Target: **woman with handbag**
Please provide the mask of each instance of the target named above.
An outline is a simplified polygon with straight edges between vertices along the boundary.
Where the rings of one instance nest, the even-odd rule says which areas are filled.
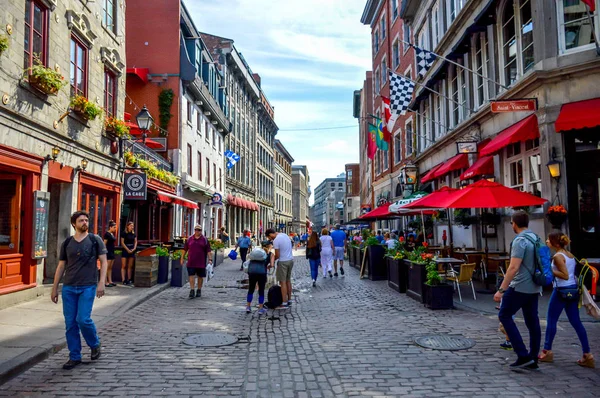
[[[308,241],[306,251],[306,258],[309,260],[311,272],[311,276],[313,283],[313,287],[317,286],[316,285],[316,281],[318,276],[318,269],[321,257],[321,243],[318,236],[317,232],[313,231]]]
[[[553,362],[552,344],[556,333],[559,316],[565,310],[569,321],[575,330],[581,343],[583,355],[577,362],[580,366],[594,368],[595,364],[594,358],[590,351],[587,334],[579,315],[579,305],[580,295],[578,281],[575,272],[577,262],[572,254],[566,248],[570,242],[569,238],[561,232],[555,232],[550,234],[546,242],[549,247],[556,251],[552,261],[552,270],[555,278],[554,283],[554,289],[549,302],[547,317],[547,324],[544,347],[539,357],[539,362]]]

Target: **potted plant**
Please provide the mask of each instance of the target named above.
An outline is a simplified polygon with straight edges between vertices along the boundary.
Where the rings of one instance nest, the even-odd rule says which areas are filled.
[[[122,282],[121,270],[121,266],[122,250],[120,249],[115,249],[114,252],[115,257],[112,269],[112,280],[116,282]]]
[[[70,105],[71,109],[86,121],[90,121],[94,120],[102,113],[102,109],[98,106],[89,100],[85,97],[80,95],[77,95],[71,98]]]
[[[130,138],[129,131],[130,131],[125,122],[116,118],[112,117],[107,117],[105,120],[105,129],[107,133],[111,133],[113,136],[123,138]]]
[[[171,259],[172,263],[171,287],[183,287],[187,278],[186,278],[184,270],[182,264],[182,250],[177,250],[172,253]]]
[[[424,288],[424,302],[427,307],[431,309],[453,309],[453,286],[447,283],[443,283],[439,274],[437,263],[430,258],[426,263],[426,280]]]
[[[477,216],[472,216],[469,209],[458,209],[454,211],[454,218],[455,224],[464,226],[465,229],[468,229],[470,225],[475,224],[476,224],[478,220]]]
[[[408,268],[407,275],[407,290],[406,292],[408,296],[420,302],[424,302],[424,287],[426,280],[426,273],[427,275],[426,266],[428,261],[433,258],[432,254],[425,252],[428,246],[427,242],[423,242],[423,244],[417,247],[415,247],[413,251],[407,252],[407,257],[404,261]]]
[[[393,249],[387,249],[386,257],[388,272],[388,286],[401,293],[406,293],[407,283],[407,276],[408,268],[403,260],[406,258],[407,251],[406,253],[404,246],[404,237],[400,237],[399,241]]]
[[[160,246],[156,248],[156,254],[158,257],[158,268],[157,283],[161,284],[168,282],[168,274],[170,262],[170,257],[169,253],[168,248],[164,248]]]
[[[368,276],[370,280],[385,280],[387,276],[386,264],[384,259],[385,253],[385,247],[380,244],[376,237],[370,236],[365,242],[366,269],[368,270]]]
[[[563,205],[559,204],[559,205],[549,207],[546,213],[546,218],[555,229],[560,229],[562,225],[566,220],[568,214],[566,209]]]
[[[213,263],[213,267],[218,265],[223,261],[224,255],[223,250],[225,246],[220,239],[209,239],[209,243],[212,251],[214,251]]]
[[[6,35],[2,34],[1,36],[0,34],[0,55],[2,55],[9,47],[9,39]]]
[[[43,65],[38,59],[34,59],[34,65],[24,71],[27,73],[30,86],[47,95],[56,95],[61,88],[68,84],[64,79],[64,76],[54,70]]]

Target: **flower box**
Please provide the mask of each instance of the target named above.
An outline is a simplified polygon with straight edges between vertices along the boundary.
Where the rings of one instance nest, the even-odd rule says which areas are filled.
[[[453,309],[453,286],[449,284],[430,285],[426,284],[424,286],[424,304],[429,308],[433,310],[440,309]]]
[[[55,87],[45,84],[44,80],[38,76],[32,75],[30,75],[28,79],[30,86],[43,93],[47,95],[57,95],[59,88]]]
[[[406,292],[408,296],[420,302],[424,303],[424,287],[426,279],[426,264],[422,263],[418,263],[408,260],[404,260],[405,263],[408,269],[407,290]]]
[[[404,260],[389,258],[391,257],[387,257],[388,275],[388,286],[400,293],[406,293],[407,289],[408,275],[408,266]]]
[[[387,269],[385,259],[385,250],[384,246],[378,245],[370,245],[367,250],[368,255],[367,262],[368,262],[367,266],[369,279],[374,281],[387,279]]]

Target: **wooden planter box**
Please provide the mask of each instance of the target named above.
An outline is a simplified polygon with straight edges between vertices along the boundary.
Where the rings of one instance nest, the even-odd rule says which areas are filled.
[[[57,95],[58,91],[58,89],[53,88],[46,85],[42,83],[40,79],[36,76],[30,75],[28,79],[30,86],[43,93],[47,95]]]
[[[449,284],[443,284],[432,286],[425,284],[424,287],[424,302],[427,307],[433,310],[440,309],[453,309],[453,286]]]
[[[406,293],[407,289],[408,271],[408,265],[402,260],[395,260],[391,258],[386,257],[388,269],[388,286],[400,293]]]
[[[385,259],[385,248],[380,245],[374,245],[368,247],[367,251],[368,255],[367,262],[367,267],[369,275],[369,279],[374,281],[387,279],[387,267]]]
[[[407,260],[403,260],[408,268],[407,273],[408,277],[407,282],[407,290],[406,292],[408,296],[420,302],[424,303],[424,297],[423,292],[426,279],[426,264],[415,263],[411,261]]]
[[[151,287],[157,284],[159,261],[158,256],[155,254],[144,256],[137,256],[136,259],[135,276],[134,283],[136,287]]]

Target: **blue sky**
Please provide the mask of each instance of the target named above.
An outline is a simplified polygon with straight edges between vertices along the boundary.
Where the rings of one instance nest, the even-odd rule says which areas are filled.
[[[371,68],[370,29],[359,22],[366,0],[217,0],[209,1],[186,0],[186,6],[192,15],[197,28],[201,31],[233,39],[236,47],[244,56],[253,72],[261,75],[263,90],[275,109],[275,120],[280,129],[277,136],[295,159],[295,164],[307,164],[313,191],[324,178],[336,176],[343,171],[346,163],[358,162],[358,124],[352,115],[352,101],[353,91],[362,87],[366,71]],[[292,129],[311,129],[340,126],[355,126],[350,128],[331,130],[285,131]]]

